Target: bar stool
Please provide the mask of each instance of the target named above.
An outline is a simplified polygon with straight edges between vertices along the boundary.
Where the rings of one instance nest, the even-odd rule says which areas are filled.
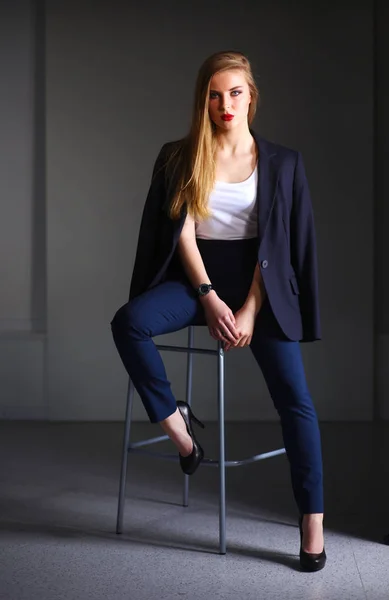
[[[193,355],[200,354],[218,357],[218,412],[219,434],[219,460],[204,457],[201,466],[219,467],[219,554],[226,554],[226,509],[225,486],[225,468],[244,465],[277,456],[286,452],[284,448],[260,454],[241,460],[225,460],[224,383],[225,370],[224,361],[224,353],[222,342],[218,341],[217,350],[193,347],[194,331],[194,325],[188,326],[188,346],[155,345],[160,350],[187,353],[186,401],[191,406],[192,397]],[[125,425],[120,478],[116,533],[121,535],[123,528],[123,521],[128,455],[130,453],[146,454],[169,460],[179,461],[178,453],[170,454],[145,449],[146,446],[169,439],[169,436],[165,435],[147,439],[130,444],[130,433],[134,392],[134,387],[130,378],[129,380],[125,420]],[[187,508],[189,497],[189,475],[183,474],[184,478],[183,497],[183,506]]]

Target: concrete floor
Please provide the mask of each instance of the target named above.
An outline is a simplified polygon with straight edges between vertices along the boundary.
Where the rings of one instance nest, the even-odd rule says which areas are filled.
[[[218,554],[218,470],[202,466],[190,479],[190,503],[188,509],[181,506],[183,477],[177,463],[136,455],[130,455],[124,526],[124,534],[115,534],[118,489],[123,423],[68,423],[2,422],[0,426],[0,600],[79,600],[228,599],[388,600],[389,596],[389,546],[382,544],[382,537],[389,529],[389,424],[349,423],[321,423],[325,480],[325,544],[328,557],[325,569],[317,573],[300,573],[298,560],[299,540],[296,509],[291,489],[288,463],[285,455],[227,471],[227,555]],[[226,428],[227,458],[234,460],[283,446],[279,423],[229,423]],[[198,436],[208,456],[217,457],[217,425],[209,422]],[[159,426],[137,422],[133,427],[133,440],[160,434]],[[161,450],[175,452],[170,441],[158,445]]]

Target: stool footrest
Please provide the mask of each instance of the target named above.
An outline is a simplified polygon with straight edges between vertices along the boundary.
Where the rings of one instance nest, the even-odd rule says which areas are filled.
[[[225,467],[231,467],[240,466],[253,463],[262,460],[280,455],[285,453],[285,448],[281,448],[276,450],[252,456],[245,459],[237,460],[225,460]],[[145,450],[140,448],[141,445],[145,445],[148,443],[153,443],[149,440],[145,440],[146,443],[139,442],[136,444],[131,444],[128,449],[128,452],[153,456],[164,459],[178,462],[179,458],[178,454],[171,454],[159,452],[151,450]],[[219,466],[219,460],[208,458],[205,457],[201,464],[205,466],[210,466],[212,467]],[[169,436],[163,436],[164,440]]]
[[[183,352],[187,354],[195,354],[212,355],[216,356],[220,354],[220,352],[225,352],[222,350],[215,350],[202,348],[184,347],[177,346],[161,345],[156,345],[156,348],[160,350],[164,350],[176,352]]]
[[[136,442],[130,444],[128,450],[144,446],[163,441],[170,439],[168,435],[163,435],[156,437],[147,439]]]

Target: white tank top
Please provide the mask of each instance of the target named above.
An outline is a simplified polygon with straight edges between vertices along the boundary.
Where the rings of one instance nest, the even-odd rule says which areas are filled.
[[[195,225],[196,237],[203,239],[213,239],[226,240],[247,239],[257,237],[257,198],[258,164],[255,169],[248,179],[242,182],[232,183],[216,181],[209,198],[209,207],[212,213],[208,219],[201,221],[196,221]]]

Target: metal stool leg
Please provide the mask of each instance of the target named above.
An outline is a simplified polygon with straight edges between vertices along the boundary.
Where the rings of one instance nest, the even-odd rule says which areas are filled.
[[[125,497],[126,476],[127,472],[128,452],[130,437],[130,431],[134,393],[134,386],[130,378],[129,381],[127,395],[127,402],[125,420],[125,427],[122,454],[122,459],[120,479],[119,497],[118,504],[116,534],[122,534],[123,517]]]
[[[192,385],[193,363],[193,354],[190,352],[188,352],[187,357],[187,369],[186,392],[186,402],[191,406],[192,398]],[[188,507],[189,493],[189,475],[185,474],[184,475],[183,507]],[[189,326],[188,331],[188,348],[193,348],[194,334],[194,326]]]
[[[226,554],[226,509],[225,486],[225,434],[224,411],[224,351],[221,342],[218,342],[218,407],[219,429],[219,472],[220,482],[219,515],[219,540],[220,554]]]

